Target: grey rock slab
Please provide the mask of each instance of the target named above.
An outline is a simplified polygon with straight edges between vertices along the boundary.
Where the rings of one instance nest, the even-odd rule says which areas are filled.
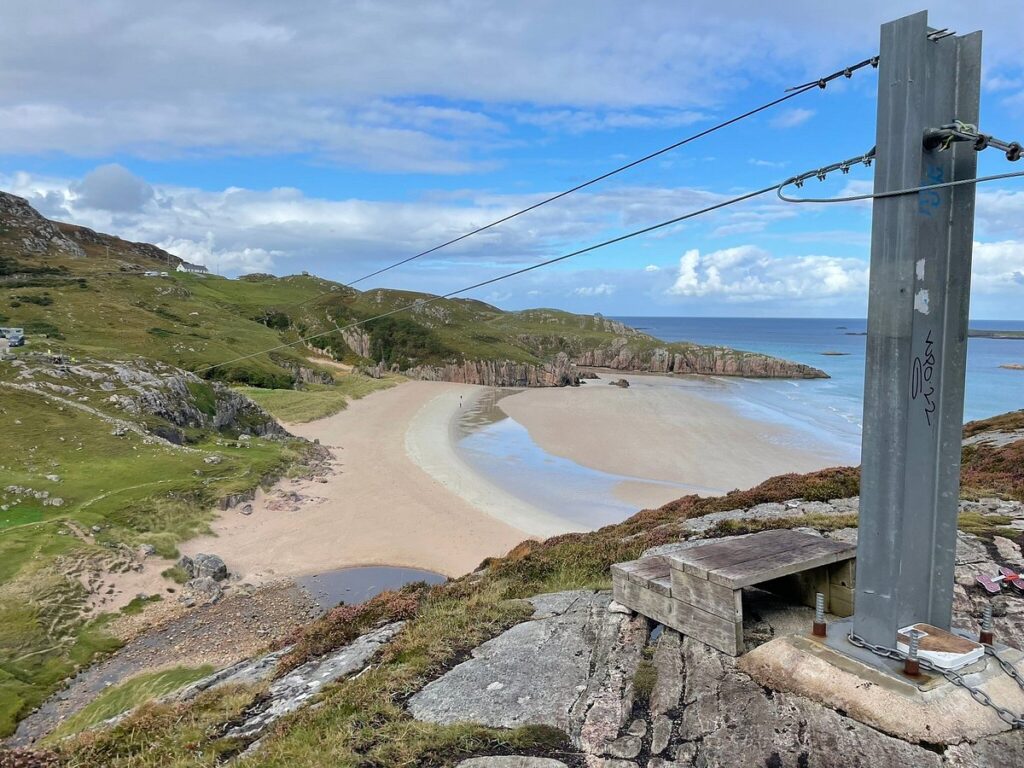
[[[949,747],[944,756],[948,768],[1006,768],[1024,765],[1024,731],[1016,730],[994,736],[981,739],[972,744],[967,742]]]
[[[639,755],[642,748],[642,742],[639,737],[631,735],[626,735],[618,738],[607,745],[605,749],[606,753],[612,757],[628,759],[634,758]]]
[[[993,536],[993,543],[1004,565],[1019,567],[1024,562],[1020,545],[1011,540],[1001,536]]]
[[[565,763],[555,759],[523,756],[492,756],[490,757],[476,757],[465,760],[457,764],[456,768],[568,768]]]
[[[200,693],[227,685],[249,685],[263,682],[272,677],[281,658],[291,651],[294,646],[290,645],[280,650],[252,659],[246,660],[218,671],[187,686],[177,693],[174,698],[184,701],[194,698]]]
[[[591,590],[574,590],[556,593],[549,593],[533,596],[527,600],[534,608],[533,619],[542,619],[565,614],[577,610],[588,611],[591,604],[589,600],[595,593]]]
[[[429,684],[409,700],[409,710],[417,720],[445,724],[472,722],[494,727],[513,728],[529,724],[543,724],[569,731],[571,711],[588,687],[592,662],[596,670],[595,653],[601,638],[617,635],[625,616],[607,612],[610,594],[578,591],[532,598],[539,617],[517,625],[473,650],[472,657]]]
[[[651,755],[660,755],[668,747],[671,736],[672,722],[666,715],[658,715],[654,720],[652,731],[652,736],[650,749]]]
[[[632,713],[634,698],[633,680],[649,636],[647,619],[641,616],[616,624],[605,622],[605,629],[616,630],[614,635],[605,634],[612,639],[611,646],[599,641],[594,656],[593,671],[587,689],[572,714],[573,726],[569,734],[574,743],[586,753],[597,755],[608,753],[610,743],[615,742],[620,730],[626,723]],[[602,652],[607,647],[607,653]]]
[[[234,727],[225,736],[231,738],[252,738],[259,735],[271,724],[282,717],[301,708],[327,684],[361,671],[380,647],[389,641],[401,630],[405,622],[394,622],[362,636],[348,645],[330,654],[302,665],[271,685],[265,698],[256,711],[251,713],[244,722]]]
[[[681,636],[677,631],[666,628],[658,638],[653,660],[657,674],[650,698],[649,705],[652,716],[656,717],[675,709],[679,704],[683,686],[683,676],[681,648]]]
[[[801,697],[779,692],[767,692],[746,675],[736,669],[732,660],[687,637],[683,645],[685,674],[684,711],[677,736],[684,741],[697,741],[697,763],[709,766],[757,765],[834,767],[861,766],[914,766],[918,768],[939,768],[942,758],[930,750],[896,739]]]

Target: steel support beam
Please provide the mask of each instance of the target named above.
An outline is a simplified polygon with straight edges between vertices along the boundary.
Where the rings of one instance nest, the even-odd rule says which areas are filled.
[[[854,631],[870,642],[894,647],[897,628],[921,621],[949,629],[952,608],[975,193],[974,184],[874,200],[872,234],[862,449],[862,472]],[[968,144],[926,151],[923,141],[924,130],[959,121],[978,123],[981,68],[981,33],[932,39],[925,11],[884,25],[881,30],[875,192],[881,192],[976,177],[976,151]]]

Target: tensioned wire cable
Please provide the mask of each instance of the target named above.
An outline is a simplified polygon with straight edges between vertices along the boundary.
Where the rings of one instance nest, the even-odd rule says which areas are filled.
[[[786,202],[842,202],[880,197],[892,197],[917,193],[922,191],[1024,176],[1024,171],[955,181],[906,189],[852,196],[845,198],[808,199],[786,198],[781,192],[784,187],[794,183],[799,177],[791,177],[784,181],[753,191],[739,195],[703,208],[552,258],[443,294],[415,301],[380,314],[295,340],[261,351],[241,356],[216,364],[197,369],[193,372],[198,375],[217,368],[257,357],[263,354],[291,347],[334,333],[353,329],[371,322],[459,295],[631,239],[774,191]],[[804,175],[816,175],[820,178],[837,170],[847,169],[874,156],[873,151]]]
[[[543,261],[439,295],[419,300],[371,317],[311,335],[261,351],[241,356],[216,364],[196,369],[193,373],[200,375],[213,369],[250,359],[271,352],[291,347],[337,332],[343,332],[380,319],[446,299],[551,265],[664,228],[671,225],[760,196],[778,189],[782,184],[774,184],[755,191],[749,192],[641,229],[637,230]]]
[[[850,78],[854,72],[868,66],[877,67],[878,57],[874,56],[818,79],[790,89],[782,96],[700,131],[663,148],[659,149],[563,191],[543,199],[533,204],[425,250],[402,259],[343,284],[352,286],[464,240],[621,173],[748,118],[770,109],[814,89],[825,89],[828,83],[841,77]],[[296,306],[300,306],[330,293],[325,292],[299,302]]]

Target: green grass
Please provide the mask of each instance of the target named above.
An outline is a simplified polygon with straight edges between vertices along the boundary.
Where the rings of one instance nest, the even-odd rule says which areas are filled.
[[[236,390],[250,398],[282,422],[289,423],[304,423],[333,415],[345,409],[349,400],[361,398],[373,392],[393,386],[401,379],[397,376],[378,379],[356,373],[349,373],[337,377],[334,385],[310,384],[299,390],[291,389],[263,389],[252,387],[236,387]]]
[[[145,703],[165,696],[211,674],[214,670],[210,664],[194,668],[181,667],[139,675],[105,690],[85,707],[64,721],[48,736],[47,741],[52,742],[87,729],[121,713]]]
[[[282,472],[300,456],[300,449],[291,443],[253,439],[242,446],[211,434],[200,434],[192,451],[150,441],[132,432],[114,437],[110,424],[93,415],[28,392],[3,389],[0,401],[0,432],[5,446],[17,446],[18,450],[5,450],[0,469],[0,498],[11,508],[0,517],[0,737],[12,731],[16,717],[37,704],[77,667],[118,645],[105,631],[103,621],[86,621],[81,614],[85,598],[83,587],[57,569],[58,556],[70,563],[80,558],[107,557],[119,545],[152,544],[162,557],[176,557],[179,542],[208,530],[216,499],[256,487],[264,476]],[[62,506],[47,506],[30,496],[3,492],[11,484],[47,491],[63,500]],[[98,524],[102,531],[83,540],[71,534],[71,524],[83,532]],[[220,464],[208,465],[203,459],[214,452],[222,458]],[[202,397],[210,387],[200,383],[197,393]],[[46,475],[58,475],[59,481],[48,480]]]

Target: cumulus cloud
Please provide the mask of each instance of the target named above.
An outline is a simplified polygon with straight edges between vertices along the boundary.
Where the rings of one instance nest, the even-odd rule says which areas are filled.
[[[651,0],[638,7],[615,0],[564,0],[557,13],[538,12],[536,4],[477,0],[468,14],[465,0],[440,0],[430,3],[319,3],[297,10],[272,0],[185,1],[159,4],[109,0],[99,4],[60,0],[44,4],[15,0],[0,35],[0,143],[8,153],[63,152],[77,157],[115,152],[148,157],[217,154],[308,153],[323,162],[398,170],[457,172],[489,161],[486,145],[521,116],[565,130],[678,126],[720,109],[722,103],[748,85],[806,81],[875,47],[879,23],[899,14],[890,0],[866,0],[820,12],[820,0],[794,0],[783,5],[720,0],[697,14],[681,16],[673,0]],[[1024,24],[1022,5],[1012,0],[979,4],[935,0],[934,17],[956,29],[984,28],[992,86],[1021,79],[1017,32]],[[397,41],[415,41],[394,55],[380,55]],[[807,118],[788,112],[791,125]]]
[[[818,299],[831,296],[843,296],[865,292],[867,284],[867,263],[860,259],[813,255],[778,257],[755,245],[743,245],[702,254],[698,249],[687,250],[681,258],[675,282],[667,289],[667,293],[680,296],[720,296],[731,302],[747,302],[777,299]]]
[[[615,292],[616,286],[605,283],[592,286],[582,286],[575,289],[573,293],[578,296],[590,297],[605,296],[610,296]]]
[[[660,267],[653,264],[648,264],[644,269],[644,271],[649,273],[656,272],[660,271]]]
[[[972,291],[984,294],[1014,294],[1019,296],[1024,279],[1024,241],[1009,240],[989,243],[975,242],[972,266]]]
[[[81,181],[72,185],[71,189],[75,194],[75,202],[77,206],[114,212],[138,212],[154,197],[153,188],[143,179],[135,175],[119,164],[109,164],[100,166],[85,175]]]

